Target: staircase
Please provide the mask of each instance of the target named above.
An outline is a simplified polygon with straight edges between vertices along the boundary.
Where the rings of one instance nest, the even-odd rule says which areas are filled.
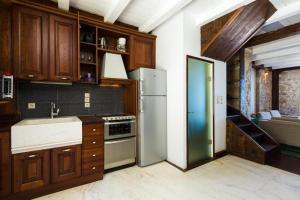
[[[227,121],[227,137],[226,135],[227,150],[230,154],[234,155],[256,162],[263,164],[267,164],[271,163],[275,159],[277,159],[280,154],[280,150],[279,145],[270,135],[256,125],[247,118],[241,114],[236,114],[231,116],[228,116]]]

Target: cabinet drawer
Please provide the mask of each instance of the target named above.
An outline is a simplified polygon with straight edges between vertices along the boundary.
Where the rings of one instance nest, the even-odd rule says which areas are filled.
[[[92,124],[88,125],[84,125],[83,128],[83,134],[84,138],[85,136],[87,137],[97,135],[101,135],[101,134],[103,131],[103,124]]]
[[[103,174],[104,168],[104,166],[103,161],[94,161],[96,162],[92,162],[83,164],[83,174],[84,176],[93,174],[98,173],[99,173]]]
[[[95,135],[97,136],[84,137],[83,140],[83,147],[84,151],[86,149],[99,148],[103,148],[104,144],[103,136],[99,135]]]
[[[104,149],[102,148],[97,148],[93,149],[83,150],[83,162],[86,163],[92,162],[95,161],[103,160],[104,158]]]

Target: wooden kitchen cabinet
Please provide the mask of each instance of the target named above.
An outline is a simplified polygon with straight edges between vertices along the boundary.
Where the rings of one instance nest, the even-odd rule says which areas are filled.
[[[78,46],[78,39],[77,35],[78,33],[77,26],[77,22],[76,20],[58,16],[54,15],[50,15],[50,81],[57,81],[70,82],[78,80],[78,67],[77,60],[78,54],[77,50]]]
[[[50,163],[49,150],[38,151],[18,154],[13,155],[13,175],[14,181],[13,185],[14,189],[14,192],[20,192],[24,191],[43,187],[49,184],[49,176],[50,172],[49,169]]]
[[[47,13],[25,7],[15,6],[13,9],[13,61],[14,73],[16,77],[21,79],[38,80],[46,80],[48,76],[48,41],[49,43],[48,34],[49,30],[48,15]]]
[[[52,164],[51,168],[52,172],[52,182],[55,183],[76,178],[81,176],[81,145],[75,145],[77,146],[73,146],[60,148],[53,149],[51,155]]]
[[[10,158],[11,160],[10,153],[10,133],[8,132],[3,132],[5,133],[0,133],[0,197],[3,196],[5,196],[9,194],[11,190],[11,163]]]
[[[129,69],[128,67],[128,71],[131,71],[136,69],[140,67],[153,68],[155,68],[155,64],[156,52],[155,53],[156,46],[156,42],[155,38],[149,38],[138,36],[132,36],[131,39],[131,47],[130,56],[131,54]]]

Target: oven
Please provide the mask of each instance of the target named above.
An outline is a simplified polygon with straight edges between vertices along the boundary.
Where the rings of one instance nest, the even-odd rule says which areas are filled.
[[[107,170],[113,168],[118,167],[129,164],[132,164],[136,162],[136,123],[135,116],[113,116],[109,117],[103,117],[102,119],[105,121],[104,126],[105,151],[104,160],[104,169]]]
[[[136,134],[136,124],[135,117],[133,116],[120,116],[118,117],[103,117],[104,121],[105,121],[104,126],[105,141],[106,140],[110,140],[115,139],[128,137],[135,136]]]

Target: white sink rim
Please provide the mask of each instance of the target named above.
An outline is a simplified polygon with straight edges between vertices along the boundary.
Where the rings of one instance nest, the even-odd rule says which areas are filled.
[[[76,116],[71,116],[67,117],[59,117],[51,119],[52,118],[41,118],[25,119],[13,125],[14,126],[33,126],[38,125],[38,126],[42,125],[46,125],[60,123],[66,123],[81,122],[81,120]]]

